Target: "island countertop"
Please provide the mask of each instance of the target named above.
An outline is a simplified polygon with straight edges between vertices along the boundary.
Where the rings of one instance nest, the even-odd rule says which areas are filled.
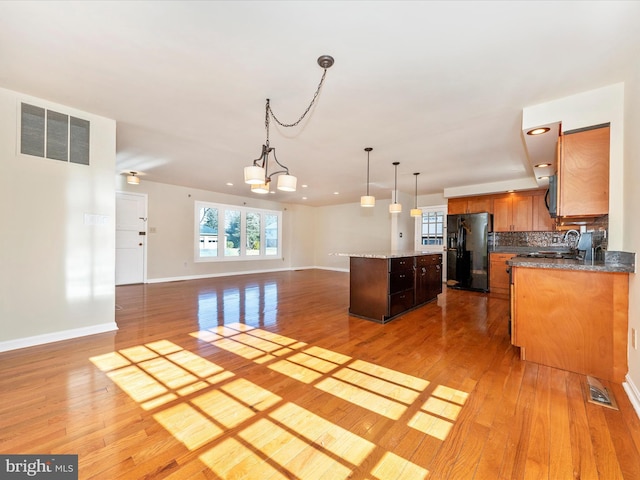
[[[387,259],[407,257],[412,257],[428,255],[440,255],[445,252],[417,251],[380,251],[378,252],[363,252],[341,253],[331,253],[330,255],[346,257],[363,258],[370,258]]]

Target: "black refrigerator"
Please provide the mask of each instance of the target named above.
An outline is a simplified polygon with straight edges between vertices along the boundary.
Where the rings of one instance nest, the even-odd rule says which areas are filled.
[[[453,288],[489,292],[488,257],[488,233],[492,231],[492,216],[488,213],[476,213],[472,214],[447,215],[447,286]]]

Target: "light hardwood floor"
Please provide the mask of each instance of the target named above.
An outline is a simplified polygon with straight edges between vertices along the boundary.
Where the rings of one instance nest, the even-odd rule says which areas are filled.
[[[332,479],[578,479],[640,479],[640,422],[620,385],[606,383],[618,402],[619,412],[586,402],[584,376],[521,361],[507,334],[507,302],[481,293],[445,290],[438,300],[383,325],[348,316],[348,273],[308,270],[156,284],[117,287],[117,333],[99,335],[0,354],[0,453],[78,453],[80,479]]]

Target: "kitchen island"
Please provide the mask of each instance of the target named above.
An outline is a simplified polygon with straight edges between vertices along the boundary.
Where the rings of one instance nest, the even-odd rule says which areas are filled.
[[[350,257],[350,301],[349,314],[380,323],[386,323],[406,312],[436,299],[438,294],[442,292],[442,253],[412,252],[389,252],[342,254],[337,255]]]
[[[520,359],[620,383],[627,373],[628,288],[628,274],[634,271],[634,254],[623,252],[607,252],[606,260],[601,262],[569,259],[514,257],[506,262],[511,268],[511,298],[512,344],[520,347]]]

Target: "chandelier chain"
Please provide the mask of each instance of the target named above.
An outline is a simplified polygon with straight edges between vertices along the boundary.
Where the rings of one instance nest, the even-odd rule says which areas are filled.
[[[267,116],[265,124],[267,131],[267,138],[268,140],[269,122],[269,113],[276,123],[283,127],[292,127],[296,126],[303,120],[310,110],[314,104],[318,96],[324,81],[327,72],[327,68],[324,68],[324,71],[317,88],[310,103],[304,112],[297,121],[287,124],[280,121],[275,115],[269,104],[269,102],[267,99]]]

